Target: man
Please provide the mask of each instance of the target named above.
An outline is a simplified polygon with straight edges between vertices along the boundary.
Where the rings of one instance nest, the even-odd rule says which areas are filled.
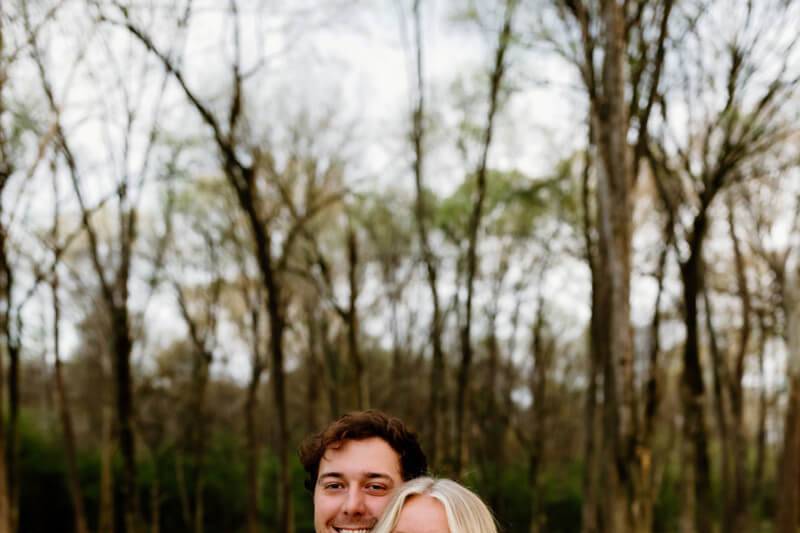
[[[427,474],[427,461],[416,436],[398,419],[374,410],[346,414],[317,434],[308,437],[301,446],[299,453],[301,462],[307,473],[306,488],[313,492],[315,533],[367,533],[376,524],[389,500],[392,492],[406,481]]]

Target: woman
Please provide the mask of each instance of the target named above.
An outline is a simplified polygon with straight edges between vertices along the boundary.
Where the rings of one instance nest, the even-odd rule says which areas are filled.
[[[397,490],[378,524],[373,528],[372,533],[497,533],[497,527],[490,511],[477,495],[452,480],[423,477],[411,480]]]

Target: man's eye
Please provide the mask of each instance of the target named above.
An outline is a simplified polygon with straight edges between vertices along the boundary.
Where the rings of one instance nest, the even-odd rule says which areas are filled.
[[[379,484],[368,484],[366,487],[368,491],[374,494],[385,494],[388,490],[388,489],[385,485]]]
[[[339,482],[330,482],[324,484],[323,487],[326,490],[337,490],[343,488],[343,484]]]

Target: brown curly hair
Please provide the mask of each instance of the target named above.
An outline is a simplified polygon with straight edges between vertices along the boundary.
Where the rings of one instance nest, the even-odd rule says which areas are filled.
[[[402,477],[405,481],[427,474],[427,459],[421,448],[416,434],[408,428],[399,418],[393,417],[377,410],[355,411],[344,415],[316,434],[311,435],[304,440],[299,449],[300,460],[307,474],[304,484],[307,490],[313,492],[317,479],[320,463],[327,449],[332,448],[336,449],[348,440],[362,440],[375,437],[383,439],[399,456]]]

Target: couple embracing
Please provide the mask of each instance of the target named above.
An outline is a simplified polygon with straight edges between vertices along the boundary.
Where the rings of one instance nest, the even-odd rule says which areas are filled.
[[[306,439],[300,449],[300,459],[307,473],[306,488],[313,493],[315,533],[497,533],[493,517],[483,502],[471,491],[451,480],[427,477],[427,461],[416,436],[398,419],[374,410],[349,413],[332,423],[319,433]]]

